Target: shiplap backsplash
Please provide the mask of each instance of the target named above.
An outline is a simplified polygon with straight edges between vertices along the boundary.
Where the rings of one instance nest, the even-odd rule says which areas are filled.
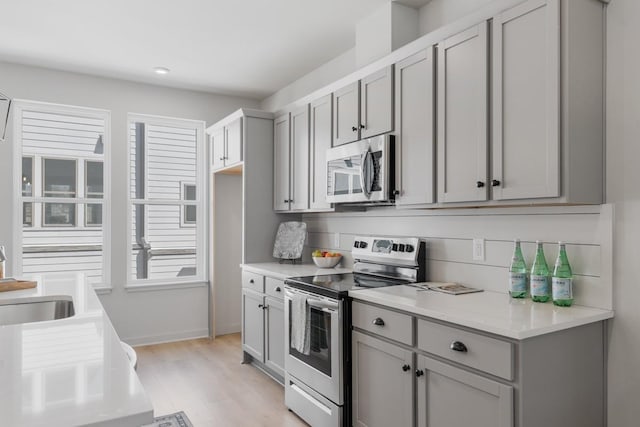
[[[380,208],[362,212],[344,212],[325,214],[307,214],[302,217],[308,227],[308,251],[319,248],[342,252],[344,266],[351,266],[353,262],[350,251],[356,235],[415,236],[427,241],[427,276],[429,281],[453,281],[497,292],[507,292],[507,273],[513,250],[513,239],[520,237],[525,258],[529,267],[534,259],[536,239],[543,241],[547,262],[552,270],[557,254],[557,241],[567,243],[567,252],[575,277],[574,286],[575,304],[612,310],[612,253],[613,215],[611,205],[596,206],[501,208],[446,210],[402,210]],[[472,242],[474,238],[485,238],[485,261],[474,261],[472,255]],[[336,246],[336,236],[340,242]]]

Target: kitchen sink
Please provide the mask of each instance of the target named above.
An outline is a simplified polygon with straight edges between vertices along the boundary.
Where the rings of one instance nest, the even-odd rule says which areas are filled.
[[[23,302],[15,302],[7,304],[0,303],[0,326],[7,325],[47,321],[61,319],[70,317],[75,314],[73,302],[70,297],[58,297],[44,300],[40,299],[36,301],[32,300],[26,300]]]

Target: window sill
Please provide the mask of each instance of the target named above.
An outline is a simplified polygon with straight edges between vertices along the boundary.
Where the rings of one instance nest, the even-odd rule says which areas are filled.
[[[125,290],[128,292],[144,292],[151,291],[174,290],[192,288],[206,288],[210,284],[206,281],[191,281],[193,282],[170,283],[158,283],[136,284],[125,285]]]

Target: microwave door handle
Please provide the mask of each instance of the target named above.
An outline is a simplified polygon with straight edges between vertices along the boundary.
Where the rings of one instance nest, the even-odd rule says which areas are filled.
[[[360,164],[359,176],[360,180],[360,184],[362,188],[364,194],[366,195],[367,191],[365,187],[366,187],[364,180],[365,178],[365,167],[366,159],[368,151],[366,151],[366,152],[362,154]]]
[[[363,187],[363,191],[367,198],[370,198],[373,184],[372,175],[372,170],[371,163],[373,158],[371,153],[368,149],[364,156],[361,169],[363,173],[362,174],[363,176],[361,180]]]

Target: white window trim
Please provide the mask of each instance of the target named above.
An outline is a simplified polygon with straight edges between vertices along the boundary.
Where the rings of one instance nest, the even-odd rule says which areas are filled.
[[[95,200],[100,200],[104,198],[104,179],[105,173],[104,162],[100,160],[84,158],[82,161],[84,167],[83,180],[82,182],[83,186],[83,195],[85,199],[89,199],[88,184],[88,162],[97,163],[102,163],[103,175],[103,193],[91,193],[94,194],[101,194],[101,198],[95,198]],[[83,215],[84,227],[93,229],[101,227],[103,223],[99,224],[89,224],[88,220],[87,211],[90,204],[101,204],[99,203],[92,203],[88,202],[84,204]],[[103,207],[102,218],[102,222],[104,222],[104,205]]]
[[[18,211],[14,214],[13,241],[16,254],[21,255],[12,257],[12,271],[15,276],[23,276],[22,253],[23,249],[22,196],[21,174],[23,153],[22,126],[22,118],[24,110],[35,110],[61,114],[80,115],[104,120],[104,129],[103,142],[105,148],[103,154],[104,187],[103,210],[103,223],[102,227],[103,237],[102,249],[103,263],[103,282],[94,286],[103,289],[111,289],[111,170],[111,112],[107,110],[85,107],[17,99],[12,103],[13,113],[13,134],[15,139],[13,153],[13,206],[18,207]],[[35,197],[35,189],[32,182],[32,193]],[[38,179],[34,174],[34,182]],[[33,217],[34,225],[37,219]],[[40,199],[34,197],[34,201]],[[34,205],[34,216],[36,210]]]
[[[172,288],[178,285],[185,285],[189,286],[197,283],[208,282],[208,254],[207,239],[208,233],[206,193],[208,188],[207,181],[207,158],[206,154],[205,125],[204,121],[171,117],[133,113],[128,113],[125,131],[125,135],[127,143],[127,216],[126,231],[127,245],[125,289],[132,291],[146,288]],[[130,166],[132,145],[130,135],[130,125],[135,122],[142,122],[153,125],[183,127],[188,124],[196,130],[196,163],[197,167],[196,184],[196,200],[187,202],[183,200],[161,201],[147,200],[143,202],[138,202],[131,195],[131,179]],[[182,206],[189,204],[194,204],[198,205],[196,224],[200,229],[196,236],[196,276],[190,276],[160,279],[133,279],[131,274],[132,270],[132,205],[137,204],[148,205],[157,204],[164,205],[169,204]],[[148,162],[147,147],[145,145],[145,163]],[[146,182],[148,178],[145,174],[145,197],[148,186]],[[145,170],[149,170],[146,163]],[[145,229],[145,235],[149,234]]]

